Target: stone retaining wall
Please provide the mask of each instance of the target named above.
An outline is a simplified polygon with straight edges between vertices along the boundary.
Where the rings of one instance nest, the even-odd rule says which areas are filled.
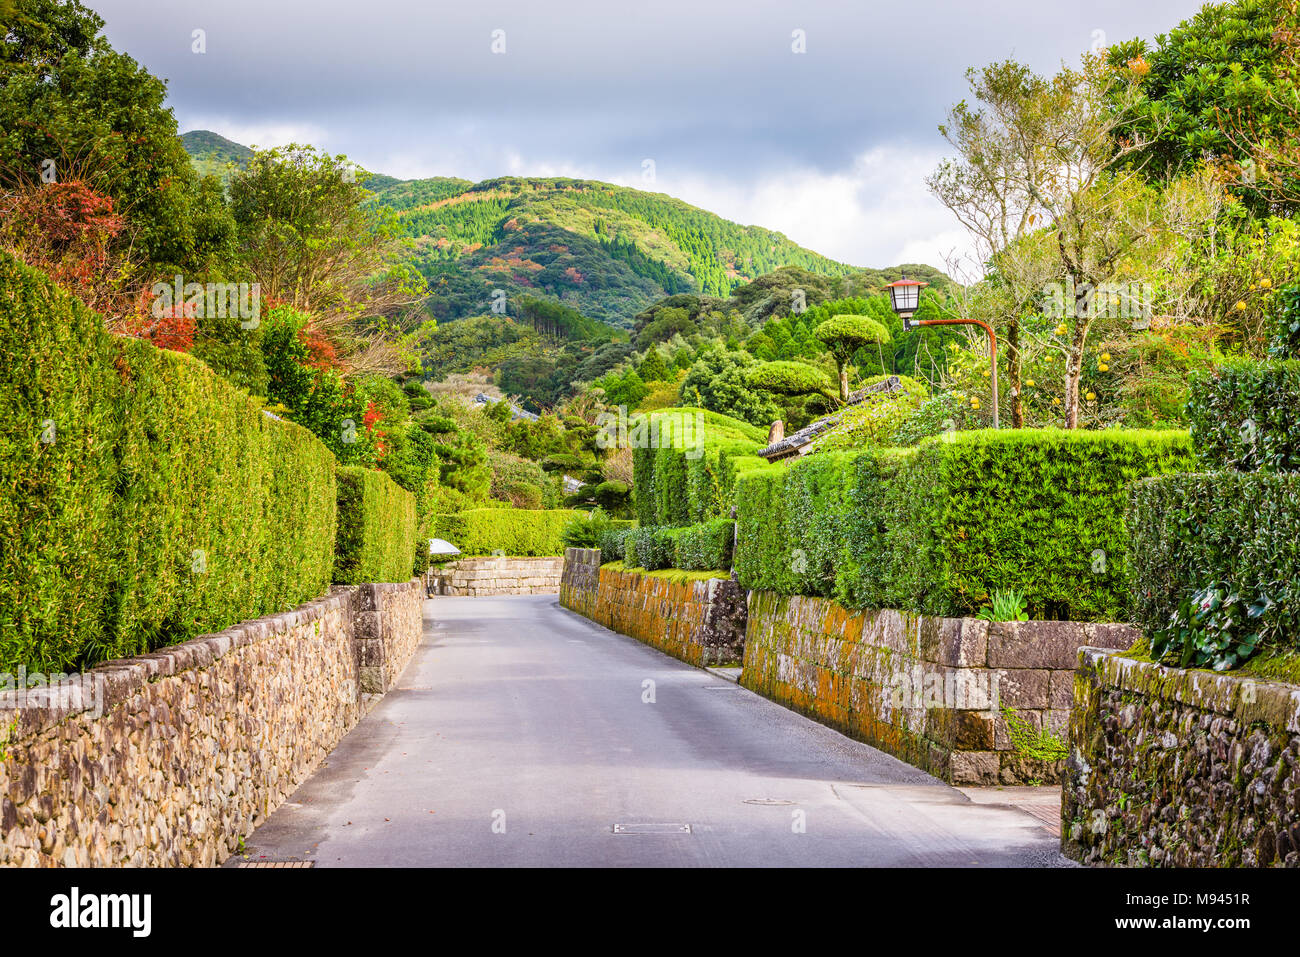
[[[347,587],[286,613],[251,621],[150,654],[113,661],[53,687],[0,693],[0,864],[30,866],[210,866],[218,864],[304,780],[363,714],[368,694],[381,693],[395,680],[421,639],[422,586],[412,583]]]
[[[950,619],[887,611],[851,611],[828,599],[751,592],[741,684],[954,783],[972,785],[1053,783],[1061,779],[1063,760],[1051,757],[1050,742],[1029,740],[1045,729],[1064,750],[1078,649],[1087,644],[1126,649],[1139,634],[1132,626],[1065,622],[990,623],[975,619]],[[1003,707],[1011,708],[1019,729],[1010,728]]]
[[[491,556],[461,559],[431,568],[431,594],[453,596],[480,596],[526,594],[554,594],[559,592],[564,563],[563,557],[513,557]]]
[[[1062,850],[1068,856],[1087,864],[1185,867],[1300,866],[1300,686],[1169,668],[1089,648],[1081,652],[1070,730],[1071,751],[1062,795]]]
[[[561,604],[615,631],[634,637],[672,656],[697,666],[729,664],[742,660],[746,612],[745,593],[736,582],[723,578],[674,581],[667,575],[600,567],[599,549],[568,549],[560,595]]]

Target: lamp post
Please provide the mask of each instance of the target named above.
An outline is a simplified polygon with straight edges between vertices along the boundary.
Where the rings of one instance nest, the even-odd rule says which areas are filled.
[[[910,331],[913,327],[958,324],[979,326],[987,332],[990,344],[992,404],[992,424],[995,429],[999,428],[999,404],[996,336],[990,325],[978,320],[952,319],[916,320],[912,318],[919,307],[920,290],[929,284],[904,277],[887,285],[894,310],[903,320],[905,330]]]

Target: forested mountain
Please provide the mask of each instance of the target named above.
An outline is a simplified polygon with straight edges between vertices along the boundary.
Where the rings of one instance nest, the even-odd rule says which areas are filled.
[[[500,178],[473,185],[441,178],[379,188],[377,199],[398,211],[400,221],[419,246],[418,264],[437,292],[431,310],[441,319],[481,313],[493,289],[503,289],[511,299],[523,292],[544,293],[595,317],[619,326],[629,326],[632,315],[666,295],[689,292],[725,297],[737,286],[782,266],[795,265],[817,275],[838,276],[852,268],[800,247],[781,234],[757,227],[741,226],[666,195],[591,181],[571,179]]]
[[[205,130],[196,130],[182,134],[180,138],[196,170],[201,176],[210,174],[215,175],[225,183],[229,180],[229,164],[240,168],[253,156],[253,150],[248,147],[230,140],[214,132]]]
[[[416,242],[416,263],[433,290],[429,313],[443,321],[487,313],[496,289],[512,301],[524,295],[551,297],[593,318],[627,328],[635,314],[667,295],[692,292],[723,298],[743,284],[783,266],[796,266],[820,277],[843,276],[854,269],[801,247],[780,233],[759,227],[739,225],[669,196],[593,181],[558,178],[498,178],[476,184],[449,176],[405,181],[374,174],[365,183],[376,193],[375,201],[393,209],[403,230]],[[208,131],[195,131],[182,137],[199,171],[221,173],[226,162],[243,163],[247,149]]]

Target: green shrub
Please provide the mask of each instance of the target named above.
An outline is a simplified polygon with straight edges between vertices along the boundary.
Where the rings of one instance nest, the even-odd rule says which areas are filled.
[[[560,556],[564,551],[563,533],[566,526],[577,516],[586,514],[566,509],[542,510],[524,510],[504,508],[482,508],[437,516],[437,535],[457,546],[465,556],[500,554],[512,556]]]
[[[835,425],[818,437],[815,444],[818,451],[853,451],[868,447],[889,446],[895,432],[927,400],[929,393],[925,384],[906,376],[899,376],[900,387],[899,391],[872,396],[857,404],[844,409]],[[889,376],[875,376],[863,383],[864,387],[878,384]]]
[[[415,496],[396,484],[385,472],[360,467],[342,466],[337,469],[338,511],[334,583],[347,585],[377,582],[404,582],[412,577],[412,556],[420,554],[416,539],[416,517]]]
[[[1293,285],[1278,291],[1279,314],[1275,324],[1269,346],[1269,354],[1278,359],[1300,359],[1300,285]]]
[[[796,593],[788,576],[792,548],[788,542],[783,504],[783,490],[786,468],[754,470],[741,476],[738,481],[736,499],[738,531],[733,564],[743,588],[753,590],[771,590],[786,594]]]
[[[674,408],[635,418],[629,435],[633,448],[634,491],[638,523],[647,528],[652,525],[678,527],[724,515],[731,508],[728,493],[734,483],[734,473],[727,462],[752,455],[760,447],[762,431],[730,417],[691,408]]]
[[[908,557],[906,551],[892,557],[890,534],[896,524],[907,520],[907,498],[898,492],[897,479],[915,457],[915,449],[878,449],[847,459],[841,533],[844,543],[836,571],[833,595],[842,603],[851,607],[911,607],[912,596],[902,594],[894,581],[891,561]]]
[[[601,564],[617,561],[625,561],[625,542],[632,529],[629,523],[624,523],[618,527],[612,527],[602,534],[598,543],[601,554]]]
[[[792,594],[832,595],[854,607],[897,607],[933,614],[955,615],[976,613],[997,589],[1015,589],[1023,595],[1034,617],[1085,620],[1121,620],[1126,612],[1125,579],[1128,551],[1123,517],[1127,483],[1141,477],[1178,471],[1192,463],[1189,439],[1177,432],[1017,430],[968,432],[926,441],[915,450],[877,450],[850,457],[812,455],[781,471],[750,472],[741,479],[738,501],[740,527],[736,567],[743,586]]]
[[[1188,412],[1196,450],[1205,470],[1227,469],[1241,471],[1292,471],[1300,469],[1300,360],[1265,362],[1228,362],[1210,373],[1193,374]]]
[[[566,524],[560,536],[565,547],[580,548],[598,548],[603,537],[611,530],[630,527],[632,523],[628,521],[612,519],[604,510],[598,507],[590,512],[577,512],[571,520]]]
[[[674,530],[655,526],[633,528],[624,539],[625,563],[628,567],[649,570],[673,568],[675,560],[675,541]]]
[[[917,610],[938,614],[965,614],[977,611],[997,588],[1021,591],[1033,618],[1118,621],[1128,617],[1126,578],[1129,550],[1123,518],[1129,482],[1143,477],[1187,470],[1194,461],[1187,435],[1176,432],[1042,430],[972,431],[924,442],[891,485],[884,520],[900,519],[887,532],[889,596],[914,595]]]
[[[1135,621],[1154,634],[1153,651],[1172,653],[1189,664],[1231,666],[1241,661],[1236,649],[1243,641],[1250,647],[1269,645],[1300,651],[1300,474],[1218,472],[1166,476],[1137,483],[1130,493],[1126,518],[1132,539],[1131,579]],[[1219,591],[1219,601],[1234,595],[1238,614],[1219,614],[1220,634],[1233,642],[1202,656],[1195,653],[1204,646],[1213,622],[1202,620],[1193,608],[1179,609],[1201,591],[1203,599],[1214,600],[1207,590]],[[1187,629],[1183,636],[1159,635],[1173,624]]]
[[[675,544],[674,567],[685,570],[729,570],[731,567],[735,522],[726,518],[720,518],[704,523],[688,526],[677,531]]]
[[[655,475],[655,450],[648,448],[633,448],[633,487],[634,513],[639,524],[643,526],[655,525],[658,508],[654,481]]]
[[[690,515],[687,497],[687,453],[674,448],[661,448],[656,450],[655,461],[654,491],[656,502],[656,518],[658,524],[675,527],[683,526],[690,523]]]
[[[700,456],[686,461],[688,517],[691,523],[699,523],[723,516],[727,508],[724,468],[725,455],[720,449],[710,449]]]
[[[914,446],[924,439],[960,429],[967,410],[960,408],[955,398],[950,393],[942,393],[923,402],[914,409],[897,425],[889,439],[889,444],[897,447]]]
[[[66,671],[151,650],[288,608],[319,596],[329,588],[334,558],[336,495],[333,454],[306,429],[265,416],[258,402],[192,357],[106,334],[102,320],[39,273],[0,253],[0,417],[0,547],[0,670]]]

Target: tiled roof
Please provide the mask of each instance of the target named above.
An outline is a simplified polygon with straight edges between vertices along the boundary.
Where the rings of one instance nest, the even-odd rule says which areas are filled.
[[[779,441],[759,450],[757,454],[771,462],[783,458],[796,452],[838,423],[843,413],[843,408],[831,415],[815,421]],[[850,394],[845,408],[859,404],[869,398],[897,391],[902,387],[898,376],[890,376],[888,379]]]

